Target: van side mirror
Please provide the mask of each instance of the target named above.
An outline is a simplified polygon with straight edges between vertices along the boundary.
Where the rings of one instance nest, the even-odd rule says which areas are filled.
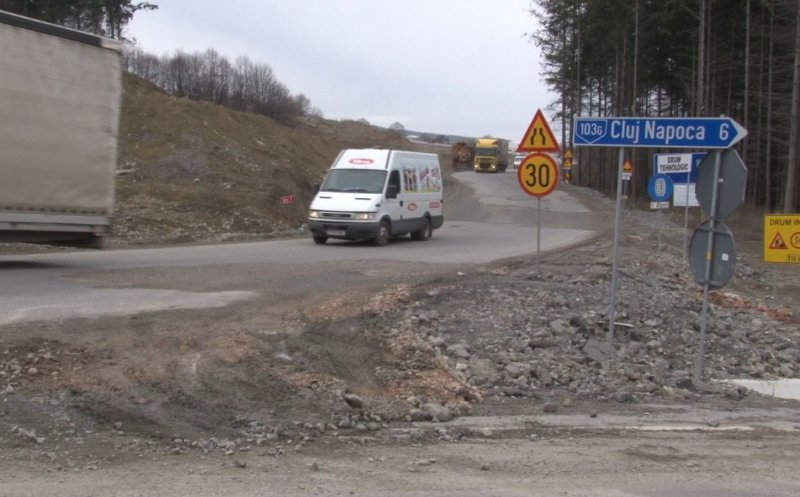
[[[321,183],[318,183],[314,185],[314,189],[315,193],[318,193],[321,187]]]
[[[399,191],[399,189],[397,185],[393,184],[389,184],[387,187],[386,194],[386,198],[388,199],[392,199],[397,198]]]

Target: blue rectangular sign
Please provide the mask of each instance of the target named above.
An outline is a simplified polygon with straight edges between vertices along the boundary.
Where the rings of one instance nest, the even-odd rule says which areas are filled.
[[[573,144],[579,146],[632,147],[725,149],[747,136],[747,131],[732,118],[668,118],[600,117],[594,118],[576,117],[573,132]]]

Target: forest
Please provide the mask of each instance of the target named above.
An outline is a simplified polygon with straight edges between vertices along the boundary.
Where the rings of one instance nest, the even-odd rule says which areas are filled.
[[[111,38],[122,39],[124,27],[131,21],[136,12],[157,9],[157,5],[149,2],[133,2],[129,0],[0,0],[0,10],[5,10],[10,12],[79,30],[93,33]]]
[[[800,0],[533,0],[530,13],[538,19],[540,28],[532,37],[543,54],[543,81],[558,98],[550,107],[562,132],[562,149],[574,149],[573,182],[607,192],[616,191],[619,149],[572,147],[573,116],[731,117],[746,128],[749,135],[735,146],[748,168],[746,202],[767,212],[800,212],[798,161],[798,102],[800,87]],[[631,148],[625,152],[635,166],[630,193],[635,197],[646,197],[646,184],[652,174],[652,154],[681,151]]]

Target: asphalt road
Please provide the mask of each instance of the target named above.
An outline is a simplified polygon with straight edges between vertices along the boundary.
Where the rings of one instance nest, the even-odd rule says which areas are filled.
[[[428,273],[534,253],[537,249],[537,233],[542,237],[539,249],[543,252],[581,243],[595,235],[599,218],[564,190],[556,190],[539,202],[522,191],[513,171],[503,174],[456,173],[448,186],[444,225],[428,242],[415,242],[406,237],[394,240],[387,247],[375,247],[370,244],[332,241],[323,246],[316,245],[308,238],[256,242],[124,250],[59,252],[0,256],[0,325],[29,321],[131,314],[169,309],[208,308],[267,294],[278,298],[300,294],[310,289],[309,285],[334,287],[344,281],[351,285],[359,282],[351,276],[389,279],[415,271]],[[541,227],[537,231],[538,209],[541,209]],[[339,279],[344,272],[350,273],[351,279]]]

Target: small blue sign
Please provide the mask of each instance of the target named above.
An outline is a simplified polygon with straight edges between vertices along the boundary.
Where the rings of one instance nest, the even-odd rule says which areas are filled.
[[[672,196],[674,187],[672,180],[665,174],[656,174],[648,181],[648,193],[651,199],[656,202],[663,202],[668,200]]]
[[[594,118],[576,117],[573,132],[573,144],[581,146],[681,148],[726,149],[744,138],[748,131],[731,118],[639,118],[617,117]]]

